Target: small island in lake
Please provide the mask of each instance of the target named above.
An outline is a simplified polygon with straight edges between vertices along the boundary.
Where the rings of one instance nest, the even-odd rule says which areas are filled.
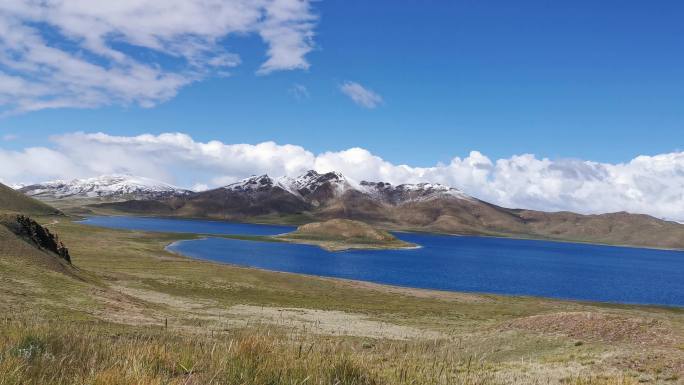
[[[308,244],[319,246],[329,251],[340,251],[354,249],[392,249],[415,248],[417,245],[400,240],[385,230],[378,229],[359,221],[343,219],[334,219],[323,222],[316,222],[303,225],[298,227],[296,231],[287,234],[276,236],[277,239],[295,243]]]

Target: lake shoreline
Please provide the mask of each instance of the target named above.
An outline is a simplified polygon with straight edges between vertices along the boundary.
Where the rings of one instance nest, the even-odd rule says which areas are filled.
[[[175,244],[198,240],[204,240],[213,237],[204,237],[197,239],[189,239],[173,241],[165,246],[164,250],[179,257],[203,263],[223,265],[254,271],[260,271],[318,279],[322,280],[348,284],[352,287],[367,288],[383,291],[404,293],[417,297],[436,298],[463,297],[467,300],[477,302],[486,301],[487,297],[504,297],[519,299],[528,299],[558,301],[577,304],[586,305],[650,308],[664,310],[684,310],[684,305],[673,305],[631,302],[602,301],[579,299],[564,297],[554,297],[518,294],[512,294],[478,291],[460,291],[431,288],[425,288],[354,279],[293,272],[263,268],[226,262],[217,261],[198,257],[194,257],[172,249]]]
[[[627,244],[620,244],[593,242],[540,237],[532,237],[519,234],[517,235],[495,234],[464,234],[427,231],[416,229],[405,229],[392,227],[378,226],[392,233],[405,233],[426,234],[459,237],[474,237],[504,239],[523,240],[531,240],[575,244],[603,246],[653,250],[674,251],[680,251],[684,252],[684,248],[673,248],[650,246]],[[234,219],[222,219],[188,216],[143,215],[138,215],[134,213],[108,212],[104,214],[78,215],[85,220],[92,217],[120,217],[124,218],[128,217],[158,219],[179,220],[205,221],[216,223],[243,224],[273,226],[284,226],[292,228],[296,228],[299,224],[309,223],[311,222],[305,222],[265,221],[256,220],[254,221],[247,220],[243,221]]]
[[[678,294],[682,284],[675,277],[682,272],[684,259],[678,251],[627,248],[571,243],[470,236],[455,237],[418,233],[397,233],[401,241],[423,246],[409,249],[362,249],[329,252],[315,244],[304,242],[291,243],[277,237],[283,233],[283,227],[242,224],[188,220],[184,221],[119,217],[113,221],[106,216],[88,224],[178,234],[178,238],[166,245],[166,250],[191,258],[259,269],[323,277],[350,279],[381,284],[422,289],[578,300],[583,301],[672,306],[681,306]]]

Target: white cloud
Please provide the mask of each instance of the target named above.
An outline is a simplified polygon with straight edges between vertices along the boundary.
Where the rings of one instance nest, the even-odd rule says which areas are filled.
[[[159,179],[187,187],[213,187],[229,183],[249,175],[267,173],[274,176],[287,175],[294,176],[312,168],[322,172],[336,170],[355,180],[385,181],[394,183],[437,182],[457,187],[476,197],[502,206],[548,210],[568,210],[585,213],[625,211],[684,221],[684,151],[650,156],[639,156],[628,162],[615,164],[578,160],[552,160],[528,154],[493,160],[474,150],[466,157],[455,157],[447,164],[438,164],[432,167],[417,167],[393,164],[361,148],[315,154],[300,146],[266,142],[258,144],[228,144],[217,141],[197,142],[188,135],[177,133],[128,137],[103,134],[75,133],[53,137],[54,146],[26,148],[20,151],[0,150],[0,178],[8,183],[25,183],[60,178],[86,177],[110,173],[127,173]]]
[[[115,104],[149,107],[174,97],[183,86],[210,76],[225,76],[227,70],[240,64],[239,54],[225,50],[223,42],[228,37],[255,34],[260,36],[267,45],[266,59],[257,72],[265,74],[280,70],[306,69],[310,66],[305,57],[313,48],[313,38],[316,19],[309,0],[144,0],[92,1],[73,0],[53,1],[11,0],[0,2],[0,106],[5,114],[52,108],[71,107],[94,107]]]
[[[356,82],[348,81],[340,85],[340,90],[356,104],[364,108],[373,109],[379,106],[383,103],[383,99],[380,95]]]
[[[291,88],[289,89],[289,93],[296,99],[301,101],[302,100],[308,99],[310,98],[310,94],[307,87],[303,85],[299,84],[293,84]]]
[[[190,188],[190,190],[197,192],[199,192],[206,191],[210,189],[210,186],[206,184],[202,183],[197,183]]]

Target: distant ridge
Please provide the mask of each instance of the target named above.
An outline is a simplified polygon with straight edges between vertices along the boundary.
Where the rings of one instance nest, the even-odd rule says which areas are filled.
[[[144,215],[155,215],[299,224],[334,219],[346,219],[362,221],[381,228],[468,235],[480,235],[542,239],[679,249],[684,249],[684,225],[644,215],[625,213],[615,213],[595,215],[584,215],[568,212],[550,212],[504,208],[472,197],[456,188],[434,183],[424,183],[395,185],[384,182],[354,181],[337,172],[320,173],[312,170],[297,177],[274,178],[267,175],[253,176],[225,186],[202,192],[186,192],[156,195],[143,195],[139,198],[102,203],[88,206],[95,210],[104,210]]]
[[[458,189],[435,183],[426,183],[394,185],[384,182],[372,182],[364,181],[357,183],[348,179],[340,173],[336,172],[321,173],[311,170],[295,178],[286,177],[274,178],[267,175],[253,176],[221,188],[246,194],[251,194],[265,190],[280,189],[305,202],[318,206],[341,196],[350,191],[365,194],[372,199],[389,204],[400,204],[418,201],[426,201],[441,198],[451,198],[469,200],[475,200]]]
[[[81,179],[74,179],[69,181],[59,180],[40,183],[20,187],[19,191],[29,196],[47,200],[67,199],[107,198],[114,199],[159,199],[188,194],[190,190],[185,190],[169,184],[149,178],[115,174],[113,175],[103,175],[98,177]]]

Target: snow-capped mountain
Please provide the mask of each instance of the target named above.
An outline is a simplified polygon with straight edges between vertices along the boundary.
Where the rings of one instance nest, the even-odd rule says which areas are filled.
[[[371,182],[363,181],[360,185],[360,190],[378,199],[391,204],[401,204],[411,202],[419,202],[437,199],[447,199],[452,198],[466,200],[471,200],[475,199],[456,188],[434,183],[403,184],[395,186],[389,183],[383,182]]]
[[[282,177],[274,178],[267,175],[252,176],[218,189],[235,197],[239,196],[253,202],[266,199],[287,199],[291,201],[300,201],[313,207],[323,206],[350,192],[362,197],[385,204],[396,205],[412,202],[419,202],[437,199],[452,199],[473,200],[470,196],[455,188],[433,183],[403,184],[395,186],[384,182],[354,182],[338,172],[321,173],[311,170],[297,177]],[[212,190],[196,193],[162,182],[148,178],[125,175],[105,175],[100,177],[81,179],[76,179],[69,181],[59,180],[24,186],[17,189],[29,196],[41,199],[103,198],[115,200],[146,200],[165,199],[173,197],[216,197]]]
[[[338,197],[348,190],[352,188],[351,184],[341,174],[333,172],[322,174],[312,170],[304,174],[294,178],[290,177],[285,177],[273,178],[267,175],[253,176],[224,187],[224,189],[237,193],[250,194],[261,194],[276,191],[282,193],[286,193],[297,199],[312,205],[317,206],[331,199]]]
[[[265,174],[258,176],[252,176],[226,186],[223,189],[235,192],[250,193],[256,192],[267,191],[278,185],[278,181]]]
[[[379,202],[396,205],[412,202],[426,201],[436,199],[451,199],[474,200],[470,196],[455,188],[433,183],[403,184],[397,186],[383,182],[370,182],[364,181],[356,183],[337,172],[320,173],[311,170],[295,178],[287,177],[273,178],[267,175],[253,176],[222,188],[237,193],[264,193],[276,189],[283,190],[300,199],[316,206],[323,204],[350,191],[354,191]]]
[[[352,189],[352,183],[340,173],[336,172],[330,172],[321,174],[313,170],[311,170],[306,173],[289,181],[290,189],[296,192],[303,197],[307,197],[325,187],[329,187],[332,194],[338,196],[348,190]]]
[[[98,177],[82,179],[75,179],[68,181],[59,180],[24,186],[18,190],[25,194],[37,198],[51,199],[96,198],[141,199],[159,199],[186,195],[191,192],[166,183],[143,177],[138,177],[127,175],[104,175]]]
[[[456,188],[433,183],[403,184],[397,185],[381,182],[356,182],[336,172],[322,173],[309,171],[297,177],[273,178],[267,175],[253,176],[224,187],[178,196],[174,199],[144,199],[151,196],[148,192],[168,191],[173,194],[177,191],[173,186],[148,180],[140,183],[133,183],[137,178],[129,178],[118,182],[98,183],[98,179],[76,183],[54,182],[51,186],[27,187],[36,193],[47,191],[56,195],[101,196],[114,193],[129,195],[106,202],[98,202],[98,207],[135,215],[157,215],[241,221],[262,221],[286,223],[295,223],[327,220],[333,218],[353,219],[383,227],[453,234],[526,236],[537,238],[676,248],[684,248],[684,226],[642,215],[619,213],[596,215],[583,215],[566,212],[551,213],[501,207],[469,196]]]
[[[243,192],[264,191],[271,188],[278,187],[296,196],[305,198],[325,187],[330,187],[336,194],[340,194],[352,187],[351,183],[341,174],[336,172],[332,172],[321,174],[313,170],[294,178],[285,176],[286,177],[273,178],[267,175],[252,176],[224,187],[223,188],[229,190],[239,192]]]

